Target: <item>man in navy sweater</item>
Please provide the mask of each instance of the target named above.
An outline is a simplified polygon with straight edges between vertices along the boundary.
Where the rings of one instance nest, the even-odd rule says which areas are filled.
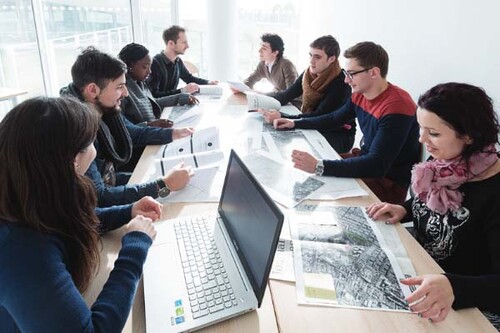
[[[350,101],[336,111],[320,116],[293,120],[281,118],[274,120],[274,127],[280,129],[302,128],[322,130],[336,128],[357,117],[364,138],[360,151],[354,151],[351,158],[340,160],[318,160],[307,152],[295,150],[291,155],[295,167],[307,172],[330,176],[362,178],[382,202],[400,203],[404,201],[410,181],[410,173],[412,166],[419,160],[418,126],[415,115],[417,107],[408,93],[400,88],[388,82],[386,78],[389,60],[386,52],[381,46],[371,42],[361,42],[346,50],[343,55],[347,59],[344,72],[346,82],[351,86],[352,94]]]
[[[137,126],[128,121],[122,114],[120,107],[121,100],[128,95],[125,80],[126,66],[121,60],[93,48],[89,47],[80,54],[71,69],[73,82],[61,90],[61,95],[72,96],[92,105],[100,116],[99,129],[95,143],[97,156],[85,174],[94,181],[98,198],[98,207],[104,207],[128,204],[136,201],[145,196],[151,196],[155,198],[168,195],[172,191],[180,190],[185,187],[193,173],[190,167],[179,166],[174,168],[163,177],[156,180],[140,184],[126,185],[129,176],[114,172],[116,168],[127,163],[132,155],[132,148],[138,146],[167,144],[176,139],[192,134],[193,129],[189,128],[169,129]]]
[[[173,25],[164,31],[162,36],[165,43],[165,49],[154,56],[151,66],[152,73],[149,77],[147,82],[154,97],[157,98],[180,93],[194,93],[199,92],[199,85],[215,84],[219,81],[211,81],[201,78],[193,76],[187,69],[179,55],[183,55],[189,47],[185,29],[177,25]],[[176,89],[181,78],[187,85],[181,89]]]

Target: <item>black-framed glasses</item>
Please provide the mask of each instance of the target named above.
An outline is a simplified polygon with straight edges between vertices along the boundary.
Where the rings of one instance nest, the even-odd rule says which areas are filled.
[[[358,73],[366,72],[374,67],[369,67],[371,68],[368,68],[352,72],[349,72],[344,69],[342,69],[342,71],[346,77],[347,77],[351,80],[353,79],[355,75],[360,74]]]

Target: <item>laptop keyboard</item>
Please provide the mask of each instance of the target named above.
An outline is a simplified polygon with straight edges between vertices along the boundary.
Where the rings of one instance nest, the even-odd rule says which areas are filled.
[[[192,313],[194,319],[202,317],[211,313],[219,312],[237,305],[237,302],[226,271],[223,264],[213,237],[213,222],[209,223],[207,218],[201,217],[190,220],[174,223],[174,228],[180,253],[183,270]],[[214,221],[213,216],[209,221]]]

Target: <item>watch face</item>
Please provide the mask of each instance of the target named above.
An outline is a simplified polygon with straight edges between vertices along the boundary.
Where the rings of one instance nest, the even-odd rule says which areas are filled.
[[[163,198],[168,196],[170,193],[170,189],[168,187],[164,187],[162,188],[158,191],[158,195]]]
[[[315,170],[315,174],[318,176],[322,176],[324,169],[324,167],[320,165],[319,165],[317,166],[316,166]]]

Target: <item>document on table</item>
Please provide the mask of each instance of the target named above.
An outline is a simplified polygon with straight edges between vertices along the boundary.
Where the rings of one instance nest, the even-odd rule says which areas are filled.
[[[160,149],[155,160],[154,167],[150,172],[149,179],[155,179],[166,175],[171,168],[181,163],[190,166],[195,173],[191,180],[183,190],[172,192],[168,197],[159,200],[167,202],[218,202],[222,188],[224,177],[224,172],[227,161],[223,153],[220,149],[219,131],[217,127],[210,127],[196,131],[188,137],[176,140]]]
[[[181,127],[196,127],[199,123],[204,112],[204,108],[199,105],[187,106],[181,106],[169,107],[165,108],[163,114],[162,118],[169,119],[173,121],[176,128]]]
[[[199,85],[199,90],[197,94],[204,95],[218,96],[218,97],[222,96],[223,92],[223,88],[221,86],[217,85]]]
[[[252,91],[252,89],[242,82],[236,81],[227,81],[227,82],[230,87],[231,88],[243,93],[250,92]]]
[[[253,93],[249,92],[245,95],[247,96],[248,109],[250,110],[265,109],[274,109],[278,110],[281,108],[281,104],[279,101],[272,97],[265,95],[257,93]]]
[[[289,239],[280,238],[278,244],[273,263],[270,275],[270,279],[286,281],[295,282],[295,276],[293,258],[293,241]]]
[[[340,157],[319,132],[308,130],[286,131],[280,131],[270,130],[261,134],[267,150],[271,156],[282,159],[283,163],[292,166],[291,155],[293,150],[300,150],[309,152],[312,155],[319,159],[326,159],[333,160],[340,159]],[[363,190],[356,180],[352,178],[344,178],[329,176],[320,176],[310,175],[325,184],[309,195],[308,199],[313,200],[333,200],[346,197],[367,196],[367,192]]]
[[[209,127],[207,128],[197,130],[189,136],[175,140],[168,144],[163,146],[158,152],[156,157],[157,159],[168,158],[180,155],[186,155],[215,150],[219,150],[220,146],[219,129],[216,127]]]
[[[257,179],[266,189],[273,199],[288,208],[293,207],[309,196],[315,191],[324,185],[321,180],[314,178],[307,174],[291,167],[283,164],[273,158],[270,154],[263,151],[255,152],[243,157],[244,162]]]
[[[221,166],[209,166],[207,167],[202,167],[194,169],[193,168],[194,174],[185,188],[179,191],[173,191],[165,198],[158,198],[162,202],[218,202],[220,197],[223,185],[225,173],[225,167]]]
[[[400,241],[394,226],[372,221],[364,212],[364,207],[355,207],[300,204],[288,216],[294,248],[294,259],[297,299],[300,304],[313,304],[382,310],[410,312],[409,307],[404,298],[411,293],[411,288],[400,283],[400,279],[416,274]],[[391,246],[385,241],[389,237],[393,237]],[[404,258],[407,264],[400,265]],[[402,258],[396,259],[395,252]],[[391,227],[392,232],[388,232],[387,227]],[[383,227],[382,232],[379,226]]]

